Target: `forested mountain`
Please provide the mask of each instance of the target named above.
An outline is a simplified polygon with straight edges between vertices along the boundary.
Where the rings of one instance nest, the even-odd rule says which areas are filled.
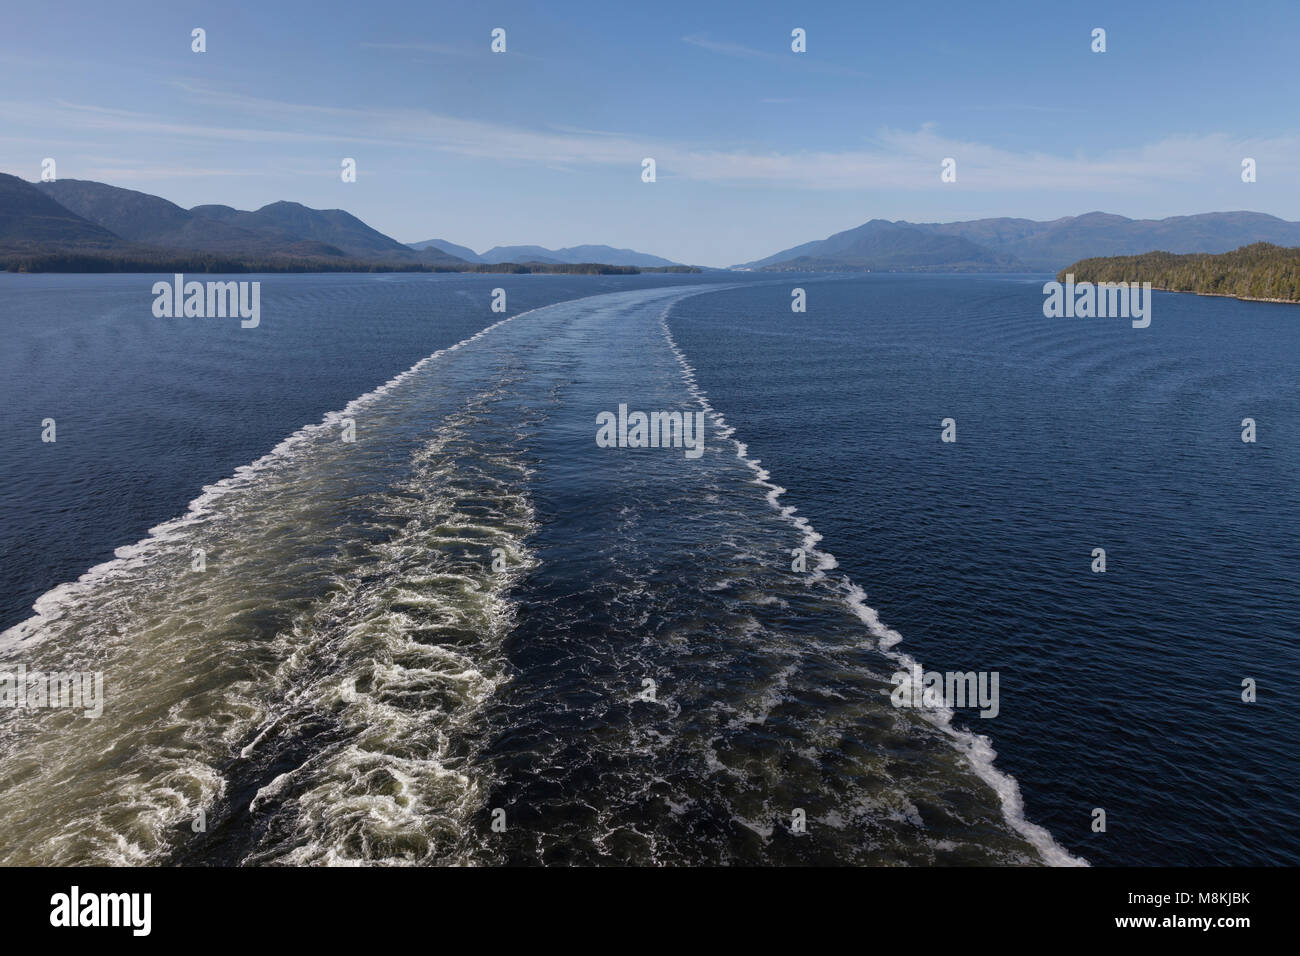
[[[522,262],[579,263],[597,262],[618,265],[646,267],[670,267],[678,264],[667,259],[630,249],[620,249],[605,245],[583,245],[552,250],[544,247],[532,245],[498,246],[479,254],[479,261],[492,263],[507,262]]]
[[[1300,245],[1300,224],[1261,213],[1238,211],[1173,217],[1157,220],[1136,220],[1099,211],[1045,222],[1019,219],[990,219],[920,226],[939,234],[959,236],[1014,256],[1034,270],[1053,270],[1084,257],[1134,255],[1157,249],[1178,253],[1223,253],[1257,241],[1287,246]]]
[[[929,271],[1053,271],[1087,256],[1133,255],[1157,248],[1176,253],[1221,253],[1258,241],[1287,246],[1300,245],[1300,224],[1257,212],[1210,213],[1153,220],[1136,220],[1112,214],[1095,212],[1043,222],[1012,218],[994,218],[961,222],[916,224],[875,220],[825,239],[799,245],[737,268],[783,271],[794,269]],[[965,246],[944,245],[939,240],[961,240]]]
[[[1074,282],[1150,282],[1154,288],[1246,298],[1300,302],[1300,248],[1288,248],[1260,242],[1218,255],[1151,252],[1133,256],[1084,259],[1062,270],[1057,279],[1063,282],[1067,274],[1074,274]]]
[[[1025,266],[1012,256],[992,250],[960,237],[938,235],[911,224],[877,219],[822,240],[804,244],[749,264],[745,268],[767,271],[965,271],[991,272],[1027,271]]]
[[[483,261],[474,250],[445,240],[437,239],[432,239],[409,244],[411,249],[420,250],[432,248],[472,263],[478,263]]]
[[[62,180],[34,184],[36,188],[77,215],[101,226],[121,238],[172,251],[199,252],[223,256],[327,258],[374,261],[452,263],[462,261],[437,250],[418,252],[378,232],[344,210],[316,210],[294,202],[275,202],[255,211],[241,211],[224,205],[201,205],[188,210],[157,196],[91,181]]]
[[[77,245],[98,248],[107,248],[122,244],[121,239],[110,231],[78,215],[48,197],[32,184],[12,175],[0,174],[0,244],[7,246],[20,244],[31,245],[42,243]]]
[[[215,203],[186,208],[147,193],[80,179],[30,183],[14,176],[0,177],[0,268],[29,271],[52,269],[67,271],[346,271],[400,269],[455,271],[557,271],[566,272],[637,271],[645,268],[684,270],[667,259],[609,246],[580,246],[554,251],[537,246],[498,247],[481,256],[465,247],[437,239],[406,246],[341,209],[321,210],[282,200],[248,212]]]

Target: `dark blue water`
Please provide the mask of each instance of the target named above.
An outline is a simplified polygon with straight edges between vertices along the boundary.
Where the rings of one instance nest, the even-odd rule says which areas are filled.
[[[12,343],[3,356],[6,456],[0,474],[4,662],[104,672],[109,692],[102,719],[61,711],[0,714],[0,860],[31,863],[1061,863],[1243,863],[1296,863],[1295,694],[1297,415],[1295,309],[1161,294],[1149,330],[1117,320],[1044,320],[1039,279],[865,276],[861,278],[380,276],[264,277],[261,329],[223,320],[154,320],[149,277],[0,277],[0,306]],[[1000,713],[991,721],[890,707],[890,674],[913,657],[929,669],[1000,672]],[[708,413],[705,453],[596,446],[595,416],[618,407]],[[496,286],[508,289],[507,323],[487,308]],[[808,288],[809,312],[790,313],[791,285]],[[39,442],[43,417],[58,419],[58,443]],[[957,419],[958,442],[938,441],[944,417]],[[1240,702],[1244,677],[1258,681],[1259,702]],[[1245,416],[1258,422],[1258,443],[1239,441]],[[809,550],[810,571],[793,572],[790,551]],[[1091,572],[1093,547],[1107,549],[1107,573]],[[1109,816],[1105,834],[1089,829],[1096,807]]]
[[[546,304],[618,289],[707,281],[695,276],[577,277],[550,276],[342,275],[200,276],[199,280],[258,279],[262,282],[262,321],[257,329],[242,329],[238,320],[159,320],[152,316],[152,286],[159,276],[21,276],[0,274],[0,319],[8,338],[0,357],[0,439],[7,449],[0,470],[0,630],[26,617],[34,600],[47,589],[112,556],[113,548],[136,541],[153,525],[179,514],[200,489],[266,453],[288,434],[380,384],[435,350],[447,347],[504,316],[491,311],[492,289],[506,289],[507,316]],[[41,421],[55,418],[58,442],[41,444]]]
[[[1157,293],[1151,328],[1134,330],[1125,320],[1045,320],[1039,280],[881,276],[810,284],[808,314],[791,314],[787,285],[698,296],[676,305],[670,325],[706,391],[805,515],[910,651],[935,670],[999,670],[1002,708],[996,719],[967,721],[994,739],[1000,767],[1020,780],[1029,814],[1072,850],[1099,864],[1300,863],[1300,803],[1295,796],[1300,605],[1300,307]],[[940,421],[957,420],[957,443],[940,443]],[[1241,702],[1242,679],[1258,681],[1258,702]],[[1093,808],[1107,810],[1107,833],[1091,832]],[[1257,421],[1258,442],[1240,441],[1245,417]],[[1106,573],[1090,570],[1095,546],[1107,550]]]

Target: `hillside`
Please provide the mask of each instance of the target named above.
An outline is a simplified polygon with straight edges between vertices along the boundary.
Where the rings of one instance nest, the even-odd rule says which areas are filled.
[[[761,260],[747,264],[746,268],[765,271],[935,271],[994,272],[1025,271],[1026,267],[1011,255],[994,251],[962,237],[938,235],[910,224],[877,219],[825,239],[797,246]]]
[[[1260,242],[1221,254],[1176,254],[1160,251],[1133,256],[1084,259],[1062,270],[1057,279],[1062,282],[1067,274],[1073,274],[1075,282],[1149,282],[1158,289],[1273,301],[1300,302],[1300,248],[1288,248]]]
[[[497,247],[481,256],[466,247],[438,239],[404,245],[341,209],[317,210],[296,202],[277,201],[250,212],[219,204],[198,205],[188,209],[152,194],[81,179],[30,183],[8,175],[0,187],[0,267],[24,270],[146,271],[170,269],[197,271],[333,271],[384,270],[600,272],[605,269],[686,271],[670,260],[631,250],[591,244],[553,251],[539,246]],[[511,270],[513,265],[527,265],[529,269]]]
[[[127,240],[170,251],[199,252],[223,256],[358,259],[369,261],[452,263],[461,261],[438,251],[416,252],[377,231],[343,210],[314,210],[295,202],[276,202],[250,213],[219,205],[203,205],[187,210],[160,197],[92,181],[62,180],[51,183],[37,183],[36,188],[69,210]]]
[[[1300,245],[1300,224],[1261,213],[1238,211],[1171,217],[1159,220],[1136,220],[1111,214],[1097,212],[1045,222],[1020,219],[991,219],[943,224],[924,224],[920,227],[939,234],[957,236],[1016,257],[1031,269],[1052,271],[1084,257],[1135,255],[1157,248],[1175,253],[1224,253],[1258,241],[1287,246]]]
[[[739,267],[766,270],[815,269],[862,271],[867,269],[909,271],[1053,271],[1084,257],[1131,255],[1158,248],[1177,253],[1220,253],[1260,241],[1286,246],[1300,245],[1300,224],[1261,213],[1238,211],[1142,220],[1098,212],[1046,221],[1010,218],[995,218],[958,222],[917,224],[876,220],[824,239],[798,245]],[[967,245],[945,245],[939,240],[959,240]],[[898,230],[916,230],[911,235]]]
[[[583,245],[552,250],[544,247],[533,245],[518,245],[514,246],[497,246],[480,254],[479,261],[492,263],[509,262],[540,262],[577,264],[582,263],[597,262],[623,266],[652,267],[670,267],[678,265],[671,260],[630,249],[622,249],[604,245]]]
[[[12,175],[0,174],[0,245],[29,247],[39,243],[98,248],[110,248],[124,245],[121,238],[109,230],[75,213],[51,199],[32,184]]]
[[[445,240],[431,239],[420,242],[408,244],[411,248],[418,251],[429,249],[437,250],[471,263],[480,263],[484,261],[472,249]]]

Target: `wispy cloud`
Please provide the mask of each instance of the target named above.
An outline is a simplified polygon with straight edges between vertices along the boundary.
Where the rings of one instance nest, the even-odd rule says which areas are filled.
[[[397,42],[380,42],[362,41],[359,46],[364,49],[408,51],[414,52],[431,53],[443,56],[466,57],[472,55],[471,51],[464,47],[427,43]]]
[[[145,113],[56,100],[52,106],[41,107],[26,102],[0,101],[0,114],[5,120],[47,130],[68,129],[83,135],[91,130],[109,133],[131,133],[191,139],[234,141],[252,143],[294,143],[337,142],[340,137],[335,135],[268,128],[264,129],[178,122],[160,118]]]
[[[1167,137],[1147,144],[1105,147],[1090,154],[1008,149],[972,140],[947,137],[928,122],[914,130],[881,129],[859,149],[835,151],[741,150],[606,131],[561,127],[529,128],[414,109],[364,109],[285,102],[177,83],[193,101],[244,122],[209,126],[139,112],[61,101],[41,108],[28,102],[0,101],[0,119],[49,132],[61,128],[82,139],[90,131],[168,137],[171,141],[230,142],[294,150],[293,158],[301,162],[303,147],[365,144],[421,151],[434,150],[477,159],[569,170],[594,167],[621,167],[639,173],[642,157],[655,157],[661,181],[674,178],[718,184],[767,185],[810,190],[956,190],[962,192],[1059,192],[1141,193],[1177,184],[1223,183],[1238,174],[1242,157],[1255,157],[1264,176],[1278,182],[1300,178],[1300,135],[1293,131],[1263,138],[1240,138],[1221,133]],[[958,182],[952,185],[940,184],[940,164],[946,156],[957,160]],[[250,161],[263,161],[266,157],[246,150]]]
[[[757,49],[736,43],[711,40],[708,36],[695,34],[682,37],[683,42],[722,55],[739,58],[759,60],[793,69],[800,69],[823,74],[847,77],[865,78],[869,75],[859,70],[823,61],[810,53],[796,54],[792,52],[780,53]]]
[[[485,41],[481,47],[417,42],[396,41],[392,42],[370,41],[363,41],[358,45],[363,49],[390,51],[400,51],[425,54],[433,54],[440,57],[470,58],[481,55],[491,56],[490,47]],[[521,59],[533,61],[543,61],[543,57],[516,49],[511,49],[507,55],[512,59]]]
[[[1080,108],[1063,106],[1049,106],[1029,104],[989,104],[985,105],[974,105],[969,108],[975,111],[984,112],[1017,112],[1050,113],[1081,112]]]
[[[84,156],[82,162],[85,166],[75,171],[79,177],[106,181],[115,184],[126,182],[146,182],[163,179],[180,179],[218,177],[246,177],[252,175],[267,175],[266,171],[255,169],[176,164],[158,165],[143,165],[118,158],[119,157],[93,156]],[[328,172],[333,176],[333,169]]]

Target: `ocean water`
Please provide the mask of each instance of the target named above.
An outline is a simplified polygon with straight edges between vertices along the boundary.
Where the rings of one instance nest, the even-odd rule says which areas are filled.
[[[1041,278],[876,276],[808,286],[808,314],[787,315],[789,290],[756,288],[683,300],[669,323],[715,405],[724,409],[807,518],[910,652],[934,671],[999,671],[1001,709],[992,720],[964,710],[961,724],[993,738],[999,768],[1019,781],[1029,815],[1072,852],[1098,864],[1236,865],[1300,863],[1300,803],[1292,786],[1300,776],[1300,670],[1300,307],[1157,292],[1149,329],[1135,329],[1124,319],[1045,320]],[[940,442],[940,421],[957,421],[957,442]],[[1242,443],[1242,419],[1256,420],[1257,442]],[[1092,550],[1106,549],[1106,573],[1092,572]],[[1240,699],[1245,678],[1257,681],[1257,702]],[[1106,833],[1090,829],[1096,807],[1107,811]]]
[[[154,320],[149,276],[0,276],[5,457],[0,464],[0,669],[103,671],[107,701],[99,719],[66,710],[0,710],[0,863],[373,864],[1000,864],[1297,862],[1295,729],[1297,587],[1295,312],[1285,307],[1159,295],[1150,330],[1111,320],[1044,320],[1039,278],[851,277],[727,276],[263,276],[262,328],[243,331],[235,320]],[[892,674],[916,662],[929,669],[1000,672],[999,715],[891,706]],[[703,416],[704,449],[598,447],[596,417],[620,408]],[[791,285],[809,290],[809,312],[790,313]],[[958,442],[939,442],[939,419],[957,418]],[[1259,701],[1240,702],[1241,678],[1258,680]],[[1259,442],[1242,444],[1239,421],[1259,422]],[[509,294],[504,316],[487,310],[496,286]],[[1095,546],[1107,548],[1107,573],[1089,571]],[[58,442],[39,441],[44,417],[57,419]],[[1107,833],[1090,831],[1094,807],[1108,810]]]

